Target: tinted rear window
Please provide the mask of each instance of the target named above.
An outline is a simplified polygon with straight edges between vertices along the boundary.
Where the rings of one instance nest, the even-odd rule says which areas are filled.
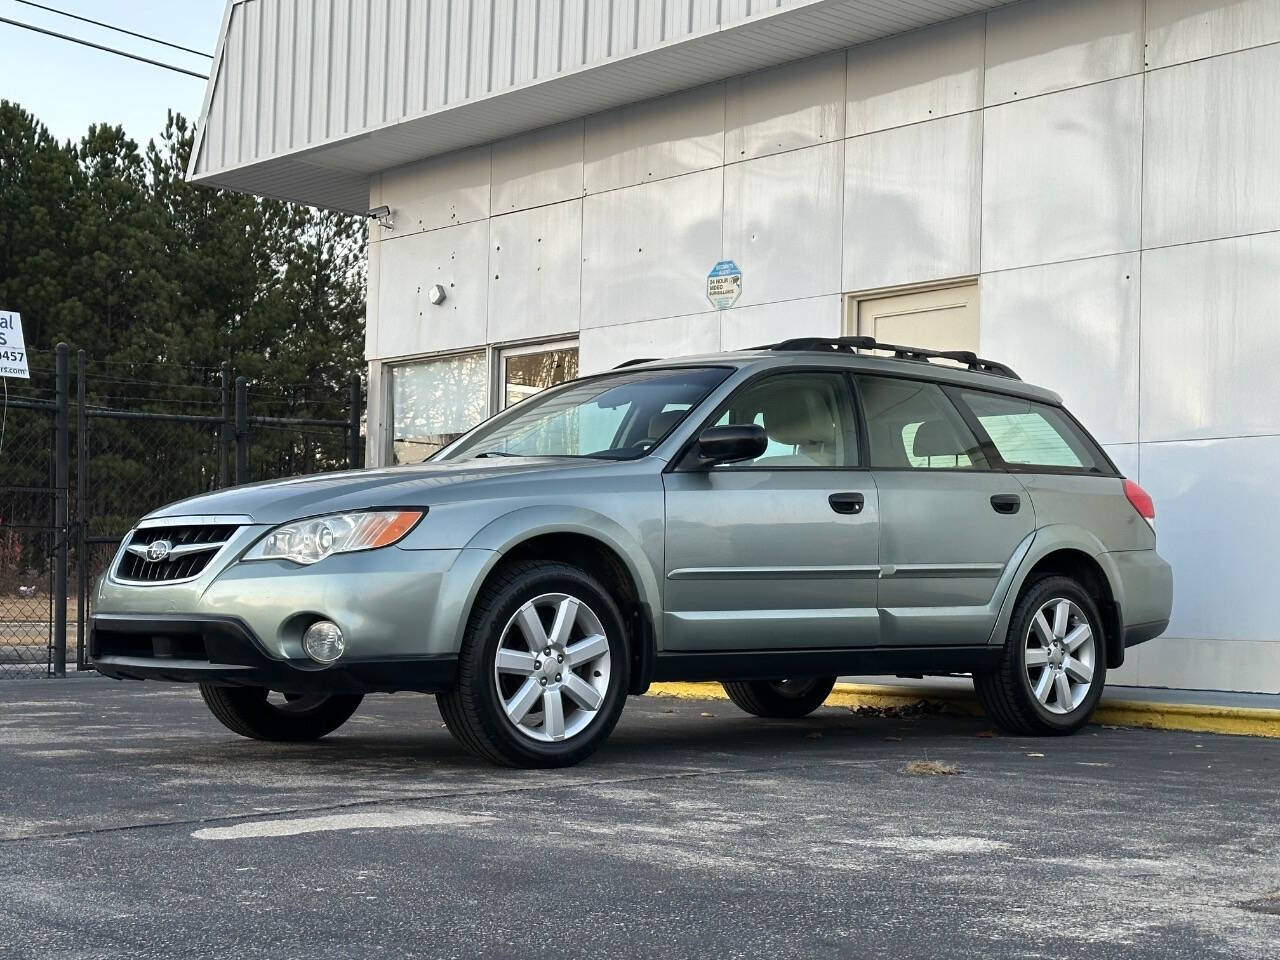
[[[1009,465],[1110,473],[1110,469],[1094,444],[1063,411],[1054,406],[1016,397],[964,390],[958,390],[957,395],[982,425],[1003,460]]]

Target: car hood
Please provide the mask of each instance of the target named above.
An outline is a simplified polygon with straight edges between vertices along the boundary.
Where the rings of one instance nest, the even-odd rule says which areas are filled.
[[[253,523],[273,524],[319,514],[384,506],[429,506],[435,502],[465,498],[470,490],[477,497],[484,496],[486,487],[522,474],[577,473],[584,470],[598,469],[608,461],[556,458],[494,458],[357,470],[309,475],[230,488],[172,503],[148,514],[146,519],[217,515],[249,517]]]

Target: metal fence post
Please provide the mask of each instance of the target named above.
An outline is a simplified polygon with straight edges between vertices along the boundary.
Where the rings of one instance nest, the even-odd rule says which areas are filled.
[[[86,352],[81,348],[77,353],[77,414],[76,427],[77,445],[76,468],[76,506],[77,614],[77,630],[76,661],[78,670],[87,668],[86,643],[88,579],[88,479],[88,434],[86,404],[86,381],[87,361]]]
[[[68,554],[69,432],[68,414],[69,398],[69,348],[66,343],[58,343],[56,350],[55,387],[55,536],[53,591],[52,601],[54,606],[53,666],[54,676],[66,676]]]
[[[361,383],[359,375],[351,375],[349,387],[349,423],[347,428],[348,434],[348,464],[351,469],[358,469],[364,465],[362,453],[360,448],[361,390]]]
[[[222,421],[219,428],[218,488],[224,488],[229,485],[229,468],[231,435],[233,427],[230,370],[230,363],[225,361],[220,364],[220,392]]]
[[[242,376],[235,379],[235,405],[236,485],[248,483],[250,478],[249,451],[249,432],[247,386],[247,379]]]

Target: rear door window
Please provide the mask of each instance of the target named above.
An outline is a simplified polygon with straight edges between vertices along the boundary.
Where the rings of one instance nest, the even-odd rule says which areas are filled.
[[[1051,405],[1016,397],[958,389],[955,394],[979,422],[1005,463],[1017,467],[1038,467],[1086,472],[1111,472],[1096,446],[1062,410]]]
[[[977,440],[952,403],[936,383],[871,375],[858,375],[857,381],[867,426],[872,467],[904,469],[989,469],[988,463]]]

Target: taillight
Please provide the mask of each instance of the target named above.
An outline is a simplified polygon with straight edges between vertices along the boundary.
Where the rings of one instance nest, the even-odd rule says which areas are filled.
[[[1136,483],[1128,479],[1124,479],[1124,490],[1126,497],[1137,512],[1141,516],[1154,526],[1155,512],[1154,504],[1150,495]]]

